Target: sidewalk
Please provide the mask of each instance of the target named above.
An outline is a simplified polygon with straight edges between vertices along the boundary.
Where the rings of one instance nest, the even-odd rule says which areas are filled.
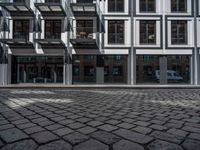
[[[191,85],[185,84],[177,85],[179,84],[167,85],[148,85],[136,85],[118,84],[78,84],[72,85],[54,84],[12,84],[10,85],[1,86],[0,84],[0,88],[120,88],[137,89],[188,89],[199,89],[200,87],[200,85]]]

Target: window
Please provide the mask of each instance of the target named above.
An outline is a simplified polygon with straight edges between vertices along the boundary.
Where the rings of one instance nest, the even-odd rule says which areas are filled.
[[[140,0],[140,12],[154,12],[156,11],[155,7],[156,9],[155,4],[156,6],[155,0]]]
[[[48,39],[60,39],[61,37],[61,21],[59,20],[46,20],[45,23],[45,38]]]
[[[76,25],[77,38],[86,38],[93,39],[93,31],[94,33],[93,28],[94,30],[93,25],[93,20],[77,20]]]
[[[113,76],[123,76],[123,67],[121,66],[114,66],[113,69]]]
[[[108,43],[111,44],[124,44],[124,21],[108,21]]]
[[[124,0],[108,0],[108,11],[111,12],[124,12]]]
[[[156,44],[156,21],[155,21],[143,20],[145,21],[140,21],[140,44]]]
[[[85,66],[84,69],[84,76],[94,76],[95,74],[95,70],[93,66]]]
[[[171,41],[172,39],[171,43],[174,44],[187,44],[187,21],[180,21],[174,20],[176,21],[171,21]]]
[[[187,10],[187,0],[171,0],[171,11],[174,12],[186,12]]]
[[[45,0],[46,3],[60,3],[60,0]]]
[[[13,27],[13,38],[16,39],[24,39],[28,40],[29,38],[29,20],[14,20]]]

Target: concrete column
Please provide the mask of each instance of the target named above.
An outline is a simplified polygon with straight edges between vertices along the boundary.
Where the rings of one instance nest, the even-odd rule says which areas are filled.
[[[68,53],[67,50],[64,58],[63,74],[63,80],[65,85],[71,85],[72,83],[72,61],[71,57]]]
[[[8,65],[6,64],[0,64],[0,85],[7,85],[8,83],[7,69]]]
[[[136,53],[135,49],[131,49],[133,48],[129,49],[128,60],[128,84],[133,85],[137,84],[136,83]]]

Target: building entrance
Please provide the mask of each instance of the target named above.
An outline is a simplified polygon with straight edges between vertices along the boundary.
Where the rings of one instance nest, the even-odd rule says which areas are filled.
[[[25,57],[26,56],[21,57],[15,56],[17,57],[13,57],[12,66],[12,82],[15,83],[62,83],[63,81],[63,58],[61,57],[57,57],[39,56],[35,57],[31,56]]]

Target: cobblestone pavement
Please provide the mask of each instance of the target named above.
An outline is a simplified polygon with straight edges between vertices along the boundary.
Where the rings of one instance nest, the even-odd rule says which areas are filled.
[[[1,89],[0,92],[0,149],[5,150],[96,150],[200,150],[200,90],[196,89],[139,89],[137,90],[131,89],[56,89]]]

